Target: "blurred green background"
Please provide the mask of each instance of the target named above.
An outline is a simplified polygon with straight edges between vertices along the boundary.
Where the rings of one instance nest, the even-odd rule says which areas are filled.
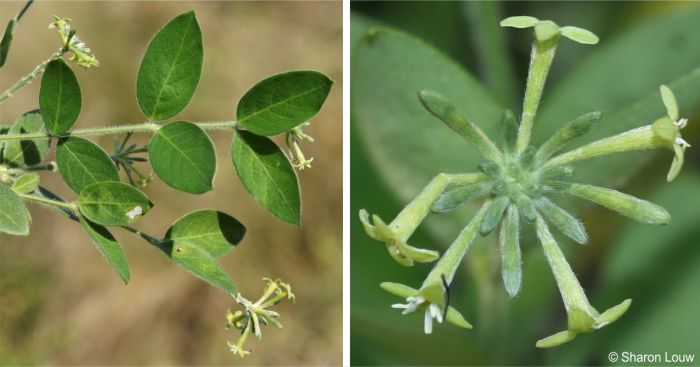
[[[352,365],[610,365],[607,353],[689,353],[700,359],[698,306],[700,277],[700,155],[697,147],[686,151],[686,166],[678,179],[669,184],[664,180],[673,155],[666,151],[624,153],[577,164],[576,180],[612,187],[665,206],[672,215],[672,225],[662,227],[645,225],[579,201],[561,203],[583,219],[591,237],[588,245],[580,247],[555,234],[595,307],[602,311],[627,298],[633,298],[632,308],[616,323],[557,348],[543,351],[534,347],[537,340],[564,329],[566,316],[555,282],[531,230],[523,232],[524,280],[521,296],[509,301],[502,286],[495,234],[477,239],[452,285],[451,302],[475,327],[466,331],[447,324],[436,327],[431,335],[423,335],[422,316],[403,316],[389,306],[401,300],[381,290],[377,284],[388,280],[418,287],[433,264],[404,268],[393,261],[382,244],[367,237],[356,215],[363,207],[389,221],[438,172],[470,172],[476,170],[476,151],[422,108],[416,97],[417,89],[432,89],[449,97],[468,116],[483,116],[475,121],[495,138],[500,126],[500,114],[505,106],[519,113],[532,38],[531,31],[499,28],[498,21],[510,15],[529,15],[592,30],[602,39],[598,45],[588,46],[561,40],[534,128],[534,143],[539,144],[559,126],[582,113],[598,108],[606,115],[591,135],[574,142],[573,146],[652,122],[665,113],[658,91],[659,84],[668,83],[677,95],[683,116],[691,121],[682,134],[694,147],[700,145],[700,45],[697,41],[700,7],[695,2],[352,2],[351,131],[351,359]],[[452,214],[432,215],[410,240],[416,246],[444,250],[468,221],[474,208],[465,208]],[[386,25],[401,32],[373,32]]]
[[[33,218],[31,234],[27,239],[0,235],[0,365],[337,365],[341,363],[342,335],[341,315],[342,151],[341,107],[342,99],[342,11],[340,2],[36,2],[18,25],[8,60],[0,72],[0,89],[4,90],[61,46],[57,32],[46,28],[55,15],[72,18],[79,36],[93,49],[102,66],[86,71],[74,66],[83,90],[83,108],[76,128],[145,121],[135,101],[136,72],[150,38],[174,16],[194,8],[203,30],[205,56],[202,77],[192,102],[177,118],[199,121],[231,120],[235,115],[237,100],[259,80],[276,73],[296,69],[319,69],[336,81],[329,98],[307,132],[316,138],[316,143],[303,145],[305,153],[315,158],[313,169],[300,172],[304,209],[301,228],[278,221],[251,198],[240,184],[230,161],[231,132],[212,132],[219,160],[214,192],[197,196],[175,191],[156,179],[144,190],[157,205],[139,225],[142,230],[160,235],[180,216],[195,209],[210,208],[225,211],[240,220],[248,229],[246,239],[221,262],[246,297],[256,300],[263,288],[262,277],[279,277],[291,283],[297,298],[296,304],[282,303],[278,308],[285,329],[265,328],[262,343],[250,338],[247,346],[253,353],[244,360],[229,353],[226,340],[237,340],[237,333],[224,330],[226,308],[236,306],[231,298],[174,265],[156,249],[129,233],[113,231],[127,252],[132,278],[126,287],[99,254],[78,225],[36,206],[29,207]],[[25,111],[38,107],[39,79],[0,106],[0,121],[8,124]],[[74,197],[56,174],[42,174],[42,183],[68,198]],[[0,16],[3,25],[24,3],[1,1]],[[98,139],[104,149],[112,149],[112,137]],[[136,141],[146,143],[148,137],[141,134]]]

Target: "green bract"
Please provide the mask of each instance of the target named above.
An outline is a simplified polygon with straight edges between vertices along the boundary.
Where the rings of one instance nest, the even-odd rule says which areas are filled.
[[[175,17],[157,33],[150,42],[139,68],[137,79],[137,98],[140,108],[147,117],[153,120],[163,120],[172,117],[184,109],[192,97],[199,82],[203,60],[203,48],[201,31],[193,10]]]
[[[324,74],[314,71],[293,71],[272,76],[258,83],[245,94],[239,102],[237,109],[237,118],[240,125],[252,133],[259,135],[275,135],[289,130],[307,121],[318,112],[328,96],[333,82]]]
[[[502,276],[505,289],[510,297],[518,295],[522,285],[521,223],[532,223],[563,298],[568,317],[568,330],[539,341],[537,347],[552,347],[571,340],[579,333],[593,331],[611,323],[624,314],[632,300],[627,300],[601,314],[592,306],[549,229],[550,224],[578,243],[585,244],[589,238],[582,223],[556,202],[559,196],[568,195],[589,200],[643,223],[661,225],[670,223],[670,214],[662,207],[617,191],[576,182],[572,162],[619,152],[663,147],[673,150],[675,155],[667,180],[672,180],[679,172],[687,144],[678,133],[688,121],[679,117],[678,106],[671,89],[661,85],[661,99],[668,112],[651,124],[593,142],[567,152],[559,153],[573,141],[594,129],[602,114],[596,111],[587,113],[558,128],[540,147],[533,146],[531,137],[537,111],[558,41],[561,35],[580,43],[595,44],[599,40],[593,33],[576,27],[560,27],[553,22],[529,17],[512,17],[502,21],[500,25],[518,28],[534,27],[535,39],[519,123],[511,111],[502,112],[502,148],[496,145],[488,134],[498,120],[488,102],[475,106],[472,101],[478,97],[479,87],[470,88],[472,96],[448,88],[455,84],[432,79],[430,75],[412,72],[408,64],[425,62],[435,66],[435,59],[425,55],[427,48],[414,45],[415,54],[402,60],[383,61],[401,54],[410,54],[408,45],[414,42],[381,29],[369,29],[357,52],[356,70],[360,73],[358,90],[361,119],[379,122],[390,119],[392,123],[376,123],[364,134],[370,146],[369,153],[377,155],[381,170],[392,170],[386,176],[402,178],[393,184],[401,188],[413,186],[414,166],[418,163],[425,172],[432,165],[456,167],[455,161],[459,159],[476,166],[480,172],[451,175],[440,173],[388,224],[362,209],[359,214],[364,229],[371,238],[385,242],[393,258],[402,265],[412,265],[414,261],[432,261],[438,259],[437,252],[413,248],[406,243],[431,209],[438,214],[449,211],[472,199],[484,199],[481,208],[439,259],[418,290],[394,283],[383,283],[381,287],[406,299],[407,303],[392,306],[404,310],[404,314],[419,310],[425,312],[425,333],[431,333],[433,318],[442,321],[449,293],[449,285],[476,234],[486,235],[498,228]],[[421,115],[414,111],[417,102],[399,99],[410,92],[410,87],[418,91],[418,99],[424,108],[479,151],[482,161],[470,159],[471,154],[454,155],[452,138],[440,135],[443,130],[420,121],[411,123],[411,135],[390,130],[404,125],[394,120],[418,120]],[[420,148],[422,162],[406,164],[399,153]],[[366,82],[363,78],[380,78],[382,72],[402,81],[398,85]],[[405,111],[401,112],[381,107],[389,102],[385,98],[373,105],[383,92]],[[440,73],[472,82],[446,64]],[[389,145],[381,140],[399,134],[406,139],[393,139]],[[473,179],[450,180],[454,175]],[[445,96],[437,88],[446,87]]]

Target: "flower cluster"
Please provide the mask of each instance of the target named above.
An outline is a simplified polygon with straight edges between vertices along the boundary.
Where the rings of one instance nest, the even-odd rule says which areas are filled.
[[[226,315],[227,322],[226,329],[234,328],[241,331],[241,335],[236,343],[228,342],[230,351],[242,357],[247,356],[251,352],[244,349],[244,344],[248,336],[252,332],[259,341],[262,337],[262,333],[261,326],[265,326],[271,324],[278,328],[282,328],[281,323],[276,320],[280,315],[276,312],[268,309],[276,305],[284,299],[295,301],[295,295],[292,293],[290,285],[278,279],[262,278],[267,285],[262,296],[255,302],[250,301],[238,294],[232,296],[243,309],[232,312],[229,308]]]
[[[57,16],[54,16],[54,21],[49,25],[49,29],[56,29],[60,35],[65,51],[70,51],[73,55],[70,59],[71,61],[76,60],[78,65],[86,69],[99,66],[100,64],[91,50],[75,33],[77,32],[70,27],[71,18],[61,18]]]
[[[558,286],[568,315],[567,329],[537,342],[537,348],[553,347],[572,340],[578,333],[591,332],[615,321],[627,311],[631,303],[630,298],[601,313],[590,304],[584,291],[550,231],[550,225],[580,244],[588,242],[588,236],[582,223],[551,199],[556,195],[568,195],[594,202],[643,223],[661,225],[670,223],[670,216],[664,208],[644,200],[610,189],[573,182],[573,162],[620,152],[657,148],[668,148],[674,152],[674,159],[666,180],[671,181],[677,176],[683,163],[684,150],[690,146],[681,136],[680,131],[687,123],[687,119],[680,119],[676,100],[670,88],[661,85],[661,98],[668,114],[648,125],[590,143],[567,152],[559,154],[571,141],[590,131],[603,115],[599,112],[587,113],[564,125],[539,147],[531,146],[531,131],[548,72],[560,35],[583,44],[595,44],[599,40],[592,32],[576,27],[560,27],[551,21],[542,21],[532,17],[513,17],[504,20],[500,25],[521,28],[534,27],[535,38],[520,122],[511,111],[505,111],[503,117],[504,134],[501,149],[475,124],[464,117],[444,96],[432,91],[419,91],[419,100],[428,111],[477,148],[484,159],[478,166],[480,172],[460,174],[438,174],[412,202],[388,225],[377,216],[370,216],[364,209],[360,211],[360,218],[368,235],[372,238],[384,242],[393,258],[401,265],[410,266],[416,261],[427,262],[439,259],[419,290],[396,283],[381,283],[383,289],[406,300],[405,304],[392,305],[407,314],[415,311],[424,312],[424,332],[431,334],[434,318],[439,322],[447,320],[460,327],[471,328],[470,324],[449,305],[449,286],[457,269],[477,234],[487,235],[498,228],[502,278],[506,292],[513,298],[519,294],[522,281],[522,264],[520,244],[521,223],[527,223],[533,226]],[[408,246],[406,242],[430,211],[438,213],[448,212],[473,199],[484,200],[481,208],[441,257],[437,252]]]
[[[300,141],[314,142],[314,138],[303,132],[302,128],[310,126],[310,122],[306,122],[292,129],[286,133],[286,144],[288,148],[290,159],[294,167],[300,170],[307,168],[311,168],[311,163],[314,158],[307,159],[304,155],[299,146]]]

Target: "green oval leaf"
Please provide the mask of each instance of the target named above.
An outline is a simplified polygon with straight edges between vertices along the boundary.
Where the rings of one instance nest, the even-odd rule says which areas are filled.
[[[203,59],[203,48],[201,31],[193,10],[176,17],[163,27],[151,40],[140,65],[137,77],[137,98],[140,108],[147,117],[153,120],[162,120],[170,118],[184,109],[194,94],[200,78]]]
[[[85,187],[95,183],[109,181],[119,181],[119,174],[115,165],[112,160],[104,150],[97,145],[85,139],[77,137],[71,137],[59,141],[56,153],[56,160],[60,174],[71,189],[79,194]]]
[[[239,131],[232,144],[232,159],[238,175],[247,191],[264,207],[275,216],[286,222],[299,225],[301,214],[301,205],[299,188],[296,175],[288,159],[276,144],[268,138],[255,135],[245,131]]]
[[[236,219],[224,213],[213,210],[200,210],[188,214],[177,220],[170,228],[166,234],[165,239],[170,241],[176,245],[185,244],[199,247],[205,250],[214,257],[222,256],[232,250],[242,239],[246,230],[244,226]]]
[[[151,163],[156,174],[168,185],[179,190],[195,194],[200,194],[211,190],[216,169],[216,156],[213,145],[207,134],[197,125],[184,121],[179,121],[171,123],[160,128],[150,141],[148,148]]]
[[[27,209],[21,198],[9,188],[4,185],[0,184],[0,231],[8,234],[25,236],[29,234],[29,229],[30,217]]]
[[[149,200],[143,193],[130,185],[119,182],[108,182],[99,182],[88,186],[81,191],[77,201],[81,213],[90,220],[98,224],[108,226],[125,226],[134,222],[141,216],[146,214],[151,207]]]
[[[3,161],[20,167],[36,165],[40,163],[49,152],[50,139],[36,139],[34,140],[10,140],[5,142],[5,146],[3,150]],[[42,133],[46,131],[43,119],[39,110],[34,110],[26,113],[19,117],[6,133],[13,134]]]
[[[38,187],[39,179],[39,175],[36,173],[28,173],[21,176],[13,183],[11,188],[15,192],[19,194],[25,194],[29,193],[33,191]]]
[[[240,100],[237,109],[237,117],[239,124],[254,134],[267,136],[274,135],[287,131],[308,120],[318,112],[326,99],[333,83],[326,75],[315,71],[293,71],[275,75],[261,81],[248,91]]]
[[[80,113],[81,105],[81,90],[76,76],[70,67],[61,59],[57,59],[50,62],[45,69],[41,84],[39,102],[41,111],[47,130],[53,134],[61,134],[67,132],[73,125]]]
[[[201,279],[232,294],[236,294],[236,288],[230,277],[212,255],[203,248],[191,244],[186,242],[174,245],[170,242],[158,247],[166,253],[171,259],[175,263],[196,276]]]
[[[130,278],[130,274],[127,261],[126,256],[122,248],[110,232],[103,226],[93,223],[81,216],[79,221],[94,244],[106,260],[114,269],[126,285]]]

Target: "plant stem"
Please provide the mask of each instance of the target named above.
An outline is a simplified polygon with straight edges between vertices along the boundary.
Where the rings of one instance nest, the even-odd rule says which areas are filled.
[[[43,204],[62,208],[67,209],[73,211],[77,211],[77,206],[72,203],[68,203],[60,201],[32,195],[26,194],[21,194],[20,197],[26,200],[37,202]]]
[[[52,53],[51,57],[35,67],[34,70],[27,75],[23,77],[8,89],[0,95],[0,103],[7,99],[11,97],[20,89],[31,83],[32,81],[44,71],[48,63],[62,56],[65,51],[63,47],[53,54]]]
[[[130,226],[123,226],[122,228],[139,236],[151,244],[157,247],[161,245],[163,241],[160,240],[154,237],[140,231]]]
[[[29,200],[43,204],[60,208],[66,209],[70,212],[66,212],[60,211],[65,215],[69,216],[70,219],[77,221],[79,221],[78,217],[74,216],[70,216],[70,213],[77,212],[78,210],[77,206],[72,203],[68,203],[58,200],[54,200],[46,198],[25,194],[19,195],[24,199]],[[130,226],[122,226],[122,228],[139,236],[148,242],[156,247],[160,245],[163,241],[160,240],[152,236],[142,232]]]
[[[531,59],[523,104],[523,110],[517,140],[517,152],[521,154],[530,143],[533,122],[540,102],[545,82],[555,53],[558,40],[558,35],[548,40],[541,42],[536,40],[532,48]]]
[[[157,132],[163,125],[156,122],[146,122],[138,124],[113,126],[93,128],[79,129],[60,135],[54,135],[45,132],[21,134],[14,134],[0,135],[0,141],[7,140],[27,140],[58,137],[79,136],[86,136],[109,135],[131,132]],[[207,130],[233,128],[237,126],[236,121],[222,121],[218,122],[196,122],[195,124],[201,128]]]

